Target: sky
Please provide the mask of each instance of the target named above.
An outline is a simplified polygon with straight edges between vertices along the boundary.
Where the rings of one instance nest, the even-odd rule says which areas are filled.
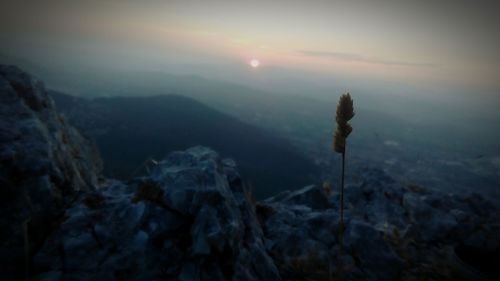
[[[0,12],[0,54],[30,59],[44,59],[48,61],[66,61],[80,57],[82,63],[96,64],[100,63],[122,68],[160,68],[167,65],[246,65],[254,58],[260,61],[260,69],[270,68],[309,71],[327,76],[354,77],[361,79],[376,79],[401,83],[435,85],[439,87],[475,89],[495,95],[500,95],[500,18],[500,1],[425,0],[419,1],[398,0],[342,1],[288,0],[256,1],[189,1],[140,1],[118,0],[58,1],[42,0],[38,1],[4,0]],[[216,68],[223,73],[225,68]]]

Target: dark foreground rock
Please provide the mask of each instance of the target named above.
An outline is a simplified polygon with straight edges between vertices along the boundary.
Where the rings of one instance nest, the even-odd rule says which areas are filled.
[[[14,67],[0,67],[0,137],[1,225],[0,280],[177,280],[186,281],[233,280],[498,280],[498,266],[500,231],[498,208],[479,195],[459,195],[439,193],[416,186],[403,186],[382,171],[375,169],[359,170],[361,181],[351,182],[346,188],[345,229],[340,236],[338,208],[339,193],[312,186],[280,194],[256,204],[243,184],[234,161],[220,158],[213,150],[202,147],[172,153],[156,165],[150,175],[125,182],[103,179],[98,182],[100,161],[92,146],[59,116],[41,84]]]
[[[329,280],[330,276],[347,280],[494,280],[499,277],[498,260],[500,241],[500,216],[497,207],[477,194],[465,196],[445,194],[415,186],[402,186],[382,171],[375,169],[361,171],[362,181],[347,185],[346,192],[345,230],[341,247],[338,225],[338,211],[339,193],[328,194],[320,188],[306,188],[299,192],[288,192],[258,203],[257,212],[266,236],[266,248],[280,270],[281,277],[286,280]],[[325,197],[329,200],[329,208],[324,209]]]
[[[278,271],[265,249],[263,233],[232,161],[223,161],[211,149],[196,147],[183,152],[173,153],[158,165],[150,177],[138,179],[128,183],[112,182],[106,187],[88,196],[67,211],[67,217],[58,230],[46,241],[45,245],[35,257],[36,271],[46,271],[43,276],[60,276],[72,280],[260,280],[281,280]]]
[[[15,67],[0,66],[0,206],[2,214],[0,218],[0,271],[14,274],[26,267],[25,258],[38,250],[46,236],[63,213],[80,192],[93,190],[97,184],[97,180],[100,168],[100,160],[92,145],[73,128],[56,112],[52,99],[48,97],[43,84]]]

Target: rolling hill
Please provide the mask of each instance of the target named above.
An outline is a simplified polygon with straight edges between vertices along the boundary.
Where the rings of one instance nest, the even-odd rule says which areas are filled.
[[[284,190],[298,188],[317,180],[317,170],[310,160],[297,152],[289,143],[282,139],[228,115],[221,113],[190,98],[174,95],[139,97],[121,97],[84,99],[56,92],[51,92],[59,110],[68,118],[71,123],[96,142],[104,161],[104,173],[108,176],[124,179],[145,172],[142,164],[149,158],[158,159],[163,157],[170,151],[181,150],[198,145],[209,146],[219,151],[223,156],[235,159],[238,163],[244,179],[254,187],[255,196],[261,198]]]

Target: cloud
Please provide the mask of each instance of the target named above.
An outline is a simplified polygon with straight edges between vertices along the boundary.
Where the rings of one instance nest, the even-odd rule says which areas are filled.
[[[300,53],[307,56],[314,57],[318,57],[329,58],[346,61],[367,63],[371,64],[375,64],[391,66],[398,66],[421,67],[426,67],[431,68],[438,67],[438,65],[433,63],[423,62],[423,63],[403,61],[385,59],[373,57],[369,57],[358,54],[353,53],[333,52],[321,51],[305,50],[301,50]]]

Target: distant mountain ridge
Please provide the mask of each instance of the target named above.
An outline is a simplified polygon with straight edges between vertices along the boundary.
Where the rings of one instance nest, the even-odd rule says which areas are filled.
[[[201,103],[187,97],[172,95],[141,97],[121,97],[84,99],[56,92],[51,92],[60,112],[67,116],[72,124],[89,137],[95,140],[99,148],[105,164],[104,173],[109,176],[121,178],[128,178],[133,176],[134,171],[140,173],[145,171],[140,169],[142,163],[149,158],[159,159],[171,151],[185,149],[192,146],[202,144],[216,149],[223,155],[237,160],[245,180],[249,181],[255,188],[254,192],[257,197],[268,196],[287,189],[293,189],[318,180],[318,171],[310,160],[300,154],[286,141],[228,115],[219,112]]]

